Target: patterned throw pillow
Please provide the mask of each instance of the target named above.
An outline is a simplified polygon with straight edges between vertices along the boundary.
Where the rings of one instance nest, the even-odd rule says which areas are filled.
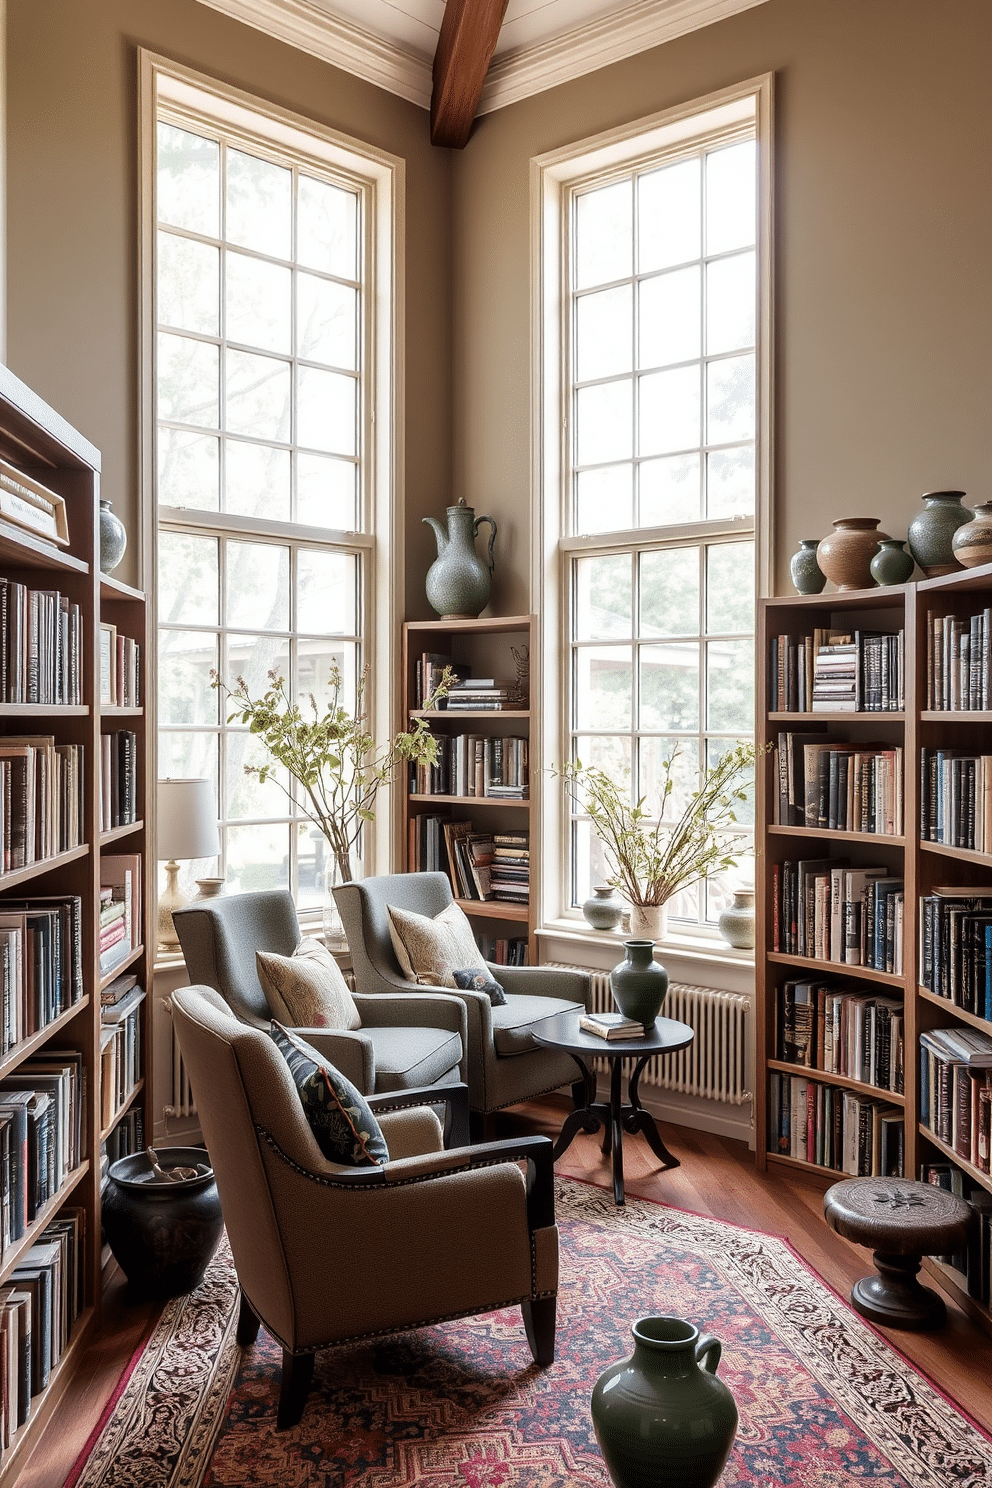
[[[361,1019],[352,995],[336,962],[324,945],[315,939],[304,938],[291,957],[256,951],[256,962],[259,979],[273,1018],[293,1027],[353,1030],[361,1027]]]
[[[307,1043],[273,1019],[270,1035],[285,1058],[298,1090],[305,1115],[322,1152],[330,1161],[349,1166],[378,1166],[389,1161],[388,1147],[380,1127],[366,1101],[354,1085]]]
[[[505,991],[501,984],[491,977],[484,967],[454,971],[455,985],[461,989],[469,989],[487,993],[493,1007],[506,1005]]]
[[[457,904],[452,903],[433,918],[387,905],[390,932],[396,957],[406,979],[422,985],[456,987],[454,973],[457,968],[480,965],[481,958],[468,918]]]

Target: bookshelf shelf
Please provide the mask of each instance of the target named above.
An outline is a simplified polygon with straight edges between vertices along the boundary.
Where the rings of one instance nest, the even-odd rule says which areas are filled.
[[[948,1030],[992,1036],[992,1022],[929,990],[922,960],[925,922],[928,940],[942,900],[992,901],[992,853],[921,840],[921,826],[933,831],[934,809],[947,811],[946,797],[935,797],[933,760],[939,750],[966,758],[990,752],[983,733],[992,721],[992,709],[935,709],[926,705],[935,697],[987,702],[992,695],[992,668],[987,640],[992,592],[992,564],[894,588],[762,600],[759,610],[760,703],[781,701],[780,640],[786,638],[786,653],[815,631],[903,633],[903,712],[794,712],[759,708],[758,743],[776,742],[783,729],[819,736],[830,744],[880,738],[903,751],[903,835],[897,837],[770,825],[780,812],[780,781],[770,760],[759,766],[757,782],[758,866],[756,921],[757,1101],[757,1165],[779,1163],[835,1182],[839,1172],[775,1150],[777,1130],[771,1106],[785,1076],[797,1070],[779,1061],[776,1023],[781,989],[788,980],[815,979],[851,991],[877,992],[902,1001],[905,1091],[902,1097],[802,1067],[801,1078],[851,1089],[857,1097],[904,1109],[904,1173],[951,1185],[966,1197],[992,1193],[992,1178],[921,1122],[921,1033]],[[783,864],[807,860],[807,885],[843,859],[853,867],[885,864],[887,874],[901,884],[901,974],[771,951],[775,933],[775,889],[787,879]],[[986,1331],[992,1332],[992,1310],[969,1296],[963,1275],[932,1259],[926,1263]],[[958,981],[956,995],[973,1006],[981,1005],[975,984]],[[974,1091],[971,1107],[958,1104],[956,1120],[970,1122],[981,1106]],[[989,915],[989,908],[964,904],[958,914]],[[972,940],[970,953],[981,958],[986,941]],[[949,967],[947,947],[942,946],[939,966]]]
[[[127,718],[139,718],[143,716],[144,709],[140,706],[130,706],[102,704],[101,709],[101,717],[114,719]]]
[[[405,718],[425,718],[442,746],[450,773],[403,781],[402,822],[405,861],[409,870],[436,865],[449,873],[456,902],[471,919],[484,922],[479,941],[491,941],[487,951],[489,960],[512,959],[521,950],[511,942],[524,941],[528,960],[533,958],[536,919],[533,896],[526,902],[468,897],[466,892],[485,884],[485,872],[499,870],[496,860],[510,844],[491,843],[487,852],[496,854],[491,867],[484,859],[473,867],[461,858],[472,850],[455,845],[450,848],[460,862],[450,864],[447,826],[470,821],[477,852],[486,849],[478,840],[501,835],[518,838],[525,865],[506,866],[507,879],[528,874],[531,887],[539,881],[530,851],[537,845],[533,800],[487,796],[481,786],[477,794],[466,793],[465,787],[490,777],[515,785],[522,777],[499,772],[510,757],[505,741],[525,741],[512,744],[515,769],[531,741],[530,707],[420,709],[424,665],[446,662],[464,669],[469,677],[489,677],[512,683],[517,680],[517,659],[525,652],[535,659],[535,620],[529,616],[406,622],[403,628],[402,705]],[[455,783],[458,795],[413,788]]]
[[[835,1074],[813,1067],[800,1066],[785,1061],[770,1059],[767,1063],[767,1069],[791,1075],[799,1074],[804,1078],[813,1079],[819,1083],[833,1085],[859,1093],[892,1105],[901,1106],[905,1105],[905,1097],[901,1094],[839,1074]]]
[[[0,1079],[19,1067],[23,1060],[47,1043],[53,1035],[90,1007],[90,999],[87,994],[81,1001],[66,1010],[43,1028],[16,1043],[0,1059]]]
[[[30,914],[49,916],[36,943],[63,947],[61,967],[63,1000],[78,998],[55,1019],[13,1045],[0,1061],[12,1122],[24,1122],[14,1103],[26,1088],[50,1097],[28,1104],[28,1132],[43,1137],[46,1123],[65,1109],[55,1075],[64,1067],[74,1071],[71,1116],[82,1133],[81,1160],[2,1259],[0,1279],[5,1281],[39,1241],[46,1242],[30,1259],[31,1267],[54,1270],[67,1260],[75,1238],[82,1286],[78,1310],[66,1346],[46,1388],[31,1399],[31,1415],[0,1462],[0,1488],[8,1487],[78,1369],[86,1340],[100,1318],[103,1279],[100,1235],[101,1031],[100,988],[128,967],[144,985],[149,974],[147,894],[132,936],[142,943],[103,979],[99,977],[100,891],[105,878],[109,885],[116,858],[129,857],[148,870],[149,775],[145,766],[147,718],[141,708],[100,712],[101,624],[109,625],[138,645],[143,662],[149,656],[147,607],[141,591],[99,572],[100,452],[0,365],[0,457],[18,471],[37,476],[64,504],[69,543],[64,547],[0,517],[0,578],[7,581],[8,627],[36,608],[42,639],[53,631],[59,605],[29,600],[22,590],[58,593],[69,605],[69,672],[39,671],[39,692],[19,671],[10,677],[7,696],[72,696],[73,704],[0,702],[0,731],[24,753],[33,748],[43,758],[36,736],[54,736],[70,766],[61,779],[74,782],[73,769],[79,769],[79,830],[44,841],[79,841],[80,845],[0,875],[0,908],[8,913],[6,935],[28,938]],[[100,834],[101,737],[115,728],[135,735],[134,826]],[[150,1021],[145,998],[142,1011],[140,1085],[128,1102],[129,1112],[141,1112],[148,1130]],[[20,1021],[13,1019],[14,1031],[28,1022],[29,997],[42,1007],[52,992],[35,973],[36,961],[19,979]],[[40,1341],[49,1325],[37,1281],[31,1321]],[[4,1323],[17,1337],[17,1317]]]
[[[144,944],[139,944],[124,958],[99,979],[98,989],[102,992],[107,987],[118,977],[131,968],[138,962],[145,959],[145,948]]]

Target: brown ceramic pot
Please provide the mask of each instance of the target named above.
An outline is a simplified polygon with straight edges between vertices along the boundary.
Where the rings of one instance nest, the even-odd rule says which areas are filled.
[[[839,590],[846,591],[873,588],[874,584],[870,571],[870,563],[878,548],[879,541],[889,535],[878,530],[879,518],[855,517],[834,520],[834,533],[821,540],[817,549],[817,562],[822,572]]]
[[[952,552],[957,562],[969,568],[992,563],[992,501],[976,504],[974,511],[974,519],[955,529],[952,540]]]

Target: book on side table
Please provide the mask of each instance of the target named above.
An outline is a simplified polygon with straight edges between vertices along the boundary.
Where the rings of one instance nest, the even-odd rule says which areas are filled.
[[[582,1014],[579,1020],[579,1025],[582,1030],[606,1039],[634,1038],[644,1036],[647,1030],[639,1021],[625,1017],[621,1012]]]

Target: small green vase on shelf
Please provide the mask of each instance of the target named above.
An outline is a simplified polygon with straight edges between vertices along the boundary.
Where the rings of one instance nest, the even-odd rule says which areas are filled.
[[[826,577],[820,568],[817,559],[819,539],[800,539],[800,546],[790,561],[790,575],[797,594],[808,595],[819,594],[824,589]]]
[[[725,1466],[738,1430],[738,1409],[728,1386],[715,1376],[721,1355],[721,1343],[712,1335],[702,1336],[696,1327],[675,1317],[646,1317],[633,1324],[634,1351],[631,1356],[608,1367],[596,1380],[590,1407],[596,1433],[614,1488],[713,1488]]]
[[[636,1020],[649,1029],[657,1018],[668,990],[669,976],[664,967],[653,959],[654,944],[652,940],[631,940],[624,941],[625,960],[610,972],[610,984],[617,1007],[624,1016]]]
[[[955,572],[962,566],[953,551],[953,537],[957,529],[973,519],[973,512],[962,505],[964,491],[933,491],[923,495],[924,510],[916,515],[909,524],[908,533],[909,548],[916,562],[929,578]]]
[[[902,584],[908,581],[915,567],[915,562],[911,554],[905,551],[905,540],[890,538],[880,539],[878,550],[869,565],[871,574],[878,586],[889,586]]]

